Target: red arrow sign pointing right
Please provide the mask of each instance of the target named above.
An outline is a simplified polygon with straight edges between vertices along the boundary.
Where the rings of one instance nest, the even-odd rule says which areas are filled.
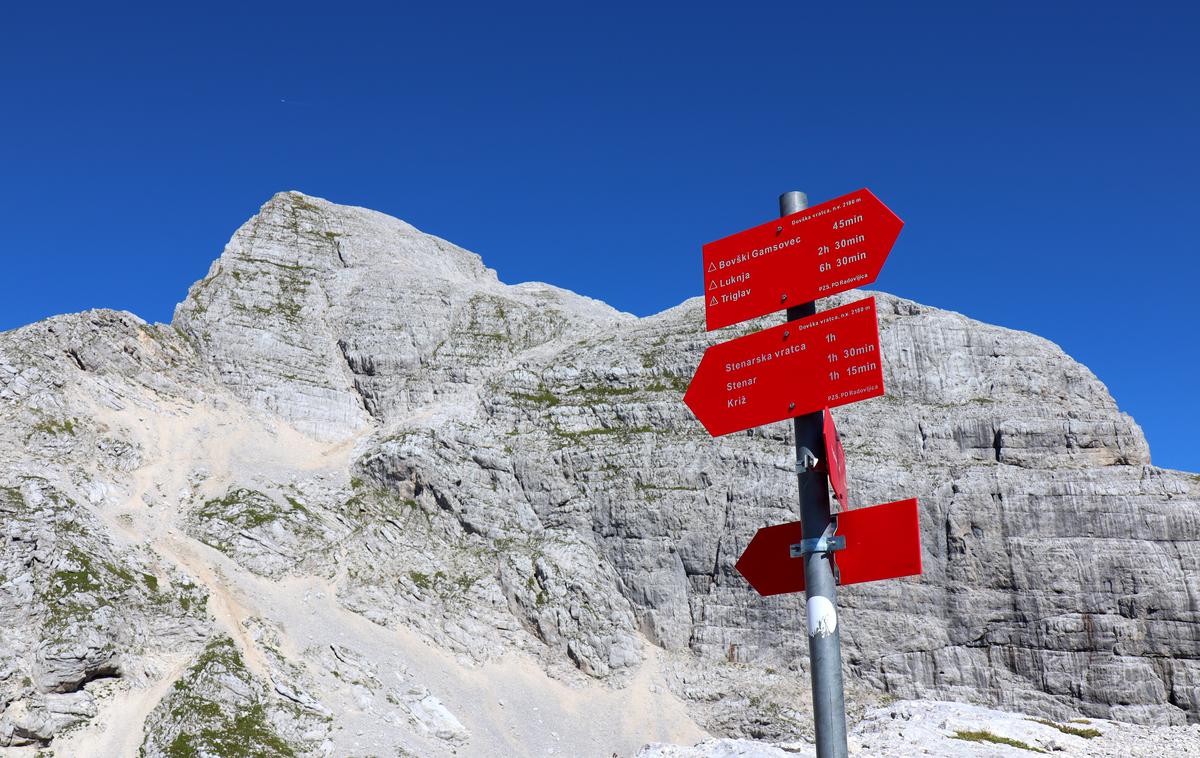
[[[869,190],[863,189],[777,220],[771,221],[702,246],[706,304],[706,322],[708,331],[874,282],[878,275],[904,223]]]

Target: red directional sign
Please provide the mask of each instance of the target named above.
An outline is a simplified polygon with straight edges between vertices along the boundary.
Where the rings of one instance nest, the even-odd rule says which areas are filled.
[[[844,585],[920,574],[922,569],[917,499],[910,499],[844,512],[837,515],[837,535],[845,537],[845,549],[833,553],[840,575],[839,584]],[[802,536],[801,522],[793,522],[759,529],[736,564],[736,568],[761,596],[805,591],[803,558],[791,558],[791,546],[800,543]]]
[[[874,297],[868,298],[710,347],[706,351],[683,399],[712,436],[722,435],[804,414],[884,395],[884,391]]]
[[[757,226],[702,246],[707,327],[709,331],[874,282],[900,232],[903,222],[868,190],[863,189],[800,212]]]
[[[848,509],[847,483],[845,465],[845,454],[830,410],[827,406],[824,411],[824,435],[826,454],[826,467],[830,484],[842,510]]]

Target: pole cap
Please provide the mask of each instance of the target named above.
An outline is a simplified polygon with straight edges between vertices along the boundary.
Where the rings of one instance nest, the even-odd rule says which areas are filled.
[[[806,193],[798,191],[789,191],[779,196],[780,216],[786,216],[804,210],[808,208],[808,198]]]

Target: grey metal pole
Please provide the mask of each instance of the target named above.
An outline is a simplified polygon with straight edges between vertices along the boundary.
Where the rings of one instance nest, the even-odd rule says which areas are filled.
[[[836,587],[831,563],[832,552],[808,552],[803,556],[805,576],[810,663],[817,758],[848,758],[842,664],[837,614]],[[802,464],[806,451],[819,458],[825,457],[822,411],[794,417],[794,426],[801,521],[804,541],[815,540],[824,536],[832,521],[826,473]],[[785,216],[808,208],[808,198],[803,192],[792,191],[779,196],[780,215]],[[786,319],[790,321],[817,313],[815,301],[788,308]]]

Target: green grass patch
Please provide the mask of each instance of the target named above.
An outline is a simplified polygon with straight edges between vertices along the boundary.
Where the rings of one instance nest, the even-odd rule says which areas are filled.
[[[150,601],[164,610],[173,605],[178,605],[183,614],[198,617],[202,617],[206,611],[208,595],[204,588],[181,577],[176,577],[171,583],[169,588],[161,588],[155,575],[143,574],[142,580],[151,591]]]
[[[292,508],[292,510],[300,512],[306,515],[310,515],[309,511],[304,505],[294,498],[290,496],[285,496],[285,499]]]
[[[104,567],[109,574],[119,577],[123,582],[127,586],[135,584],[135,577],[130,571],[112,563],[105,563]]]
[[[663,486],[651,484],[646,484],[639,482],[635,482],[634,489],[638,491],[698,491],[698,488],[683,486]]]
[[[652,392],[664,392],[669,391],[681,393],[685,393],[689,385],[689,380],[673,375],[667,375],[663,377],[667,383],[657,381],[646,389]]]
[[[1000,744],[1039,753],[1044,753],[1047,751],[1018,740],[994,734],[987,731],[968,731],[958,730],[951,738],[972,742]]]
[[[432,585],[430,574],[414,571],[409,571],[408,576],[415,586],[423,590],[428,590]]]
[[[560,402],[559,398],[543,386],[539,386],[537,392],[532,394],[522,393],[514,393],[512,397],[523,402],[545,406],[557,406]]]
[[[576,432],[564,431],[556,427],[555,434],[558,436],[574,440],[597,436],[612,435],[627,435],[651,433],[657,431],[654,427],[645,426],[643,427],[620,427],[587,429]]]
[[[1054,728],[1065,734],[1089,739],[1101,736],[1102,734],[1099,730],[1092,728],[1082,728],[1070,726],[1066,724],[1060,724],[1049,720],[1036,718],[1031,718],[1027,720]],[[1085,720],[1081,721],[1071,720],[1075,723],[1090,723]]]
[[[469,591],[480,577],[464,573],[453,577],[440,570],[431,575],[416,571],[409,571],[407,575],[414,585],[424,591],[432,591],[443,599],[464,594]]]
[[[582,395],[592,397],[599,397],[622,396],[633,394],[641,390],[637,388],[629,387],[616,387],[597,386],[593,387],[581,387],[571,390],[568,394],[575,395]]]
[[[32,430],[35,432],[43,432],[55,436],[66,435],[75,436],[76,432],[75,425],[78,419],[69,418],[67,419],[49,419],[41,421],[33,425]]]
[[[51,578],[50,591],[50,597],[57,599],[78,593],[98,591],[104,587],[87,569],[75,571],[59,571],[54,573]]]
[[[73,567],[68,569],[58,570],[51,575],[48,590],[44,596],[51,614],[69,604],[77,603],[73,596],[84,593],[100,593],[96,599],[100,605],[108,604],[111,599],[127,590],[134,582],[134,577],[130,572],[112,564],[105,562],[97,566],[93,564],[89,555],[73,546],[68,549],[66,556]]]

